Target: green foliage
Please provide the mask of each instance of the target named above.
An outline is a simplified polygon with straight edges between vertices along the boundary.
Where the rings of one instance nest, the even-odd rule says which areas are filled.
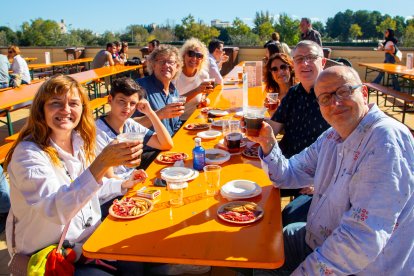
[[[253,31],[257,34],[259,34],[260,30],[260,26],[261,26],[266,23],[269,23],[273,26],[275,23],[274,17],[271,15],[269,11],[264,11],[266,12],[261,11],[260,12],[256,12],[255,17],[253,21],[254,27]]]
[[[182,24],[176,26],[175,30],[175,34],[179,40],[185,40],[189,38],[193,37],[197,38],[206,44],[213,38],[219,36],[220,32],[216,28],[207,26],[201,22],[196,22],[194,17],[191,14],[186,17],[182,19]]]
[[[17,44],[18,42],[17,34],[11,29],[8,27],[4,26],[0,26],[0,33],[2,33],[2,37],[0,40],[0,45],[3,46],[7,46],[13,44]]]
[[[289,45],[296,45],[299,41],[300,35],[299,26],[300,22],[301,21],[290,18],[287,14],[283,13],[279,15],[278,21],[275,25],[276,32],[277,31],[280,35],[280,40],[285,43]]]
[[[326,34],[325,28],[323,23],[319,21],[315,21],[317,22],[312,22],[312,28],[316,30],[320,33],[322,37],[325,37],[327,33]]]
[[[31,20],[31,23],[27,22],[23,22],[21,29],[20,45],[27,46],[59,46],[63,45],[63,35],[58,24],[54,21],[50,20],[45,20],[38,18],[40,19]]]
[[[384,33],[386,29],[390,28],[391,29],[395,30],[396,28],[396,24],[397,24],[395,20],[394,20],[390,17],[386,17],[376,28],[378,32]]]
[[[364,34],[362,32],[361,30],[361,27],[357,24],[352,24],[350,27],[349,32],[350,36],[354,39],[356,39]]]
[[[414,21],[413,23],[407,26],[405,30],[404,37],[404,41],[403,45],[406,47],[413,47],[414,45]]]
[[[232,27],[230,27],[226,28],[227,31],[230,38],[230,40],[228,44],[244,46],[254,46],[259,44],[260,40],[258,35],[252,32],[251,28],[240,19],[237,16],[233,21]]]

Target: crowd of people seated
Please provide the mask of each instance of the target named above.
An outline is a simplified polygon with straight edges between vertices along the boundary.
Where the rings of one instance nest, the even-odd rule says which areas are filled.
[[[281,195],[295,198],[282,212],[286,262],[279,270],[238,270],[240,274],[251,275],[317,275],[321,274],[348,275],[410,275],[413,263],[412,240],[405,234],[414,232],[413,198],[414,182],[414,139],[406,127],[392,120],[378,109],[377,105],[367,103],[367,90],[354,69],[343,66],[335,66],[324,70],[325,60],[317,31],[313,30],[309,19],[303,17],[300,27],[303,32],[302,39],[292,50],[280,41],[277,32],[265,46],[267,54],[264,65],[265,93],[279,93],[277,107],[271,117],[263,123],[259,137],[247,137],[260,145],[259,153],[263,169],[277,188],[281,188]],[[145,170],[161,150],[170,150],[173,146],[173,137],[188,117],[197,107],[209,105],[208,94],[224,80],[219,69],[230,59],[224,52],[222,40],[212,39],[208,46],[192,37],[180,49],[154,40],[148,44],[149,55],[144,59],[148,76],[136,79],[125,77],[113,80],[107,101],[112,110],[94,121],[82,86],[70,76],[54,76],[44,82],[34,98],[26,124],[6,157],[0,179],[0,223],[7,218],[6,231],[9,252],[30,255],[47,246],[58,242],[65,225],[70,225],[66,238],[77,254],[75,275],[112,275],[107,269],[85,263],[81,250],[82,245],[99,225],[109,203],[146,178]],[[114,41],[97,53],[92,63],[93,68],[123,64],[128,60],[128,43]],[[204,274],[210,267],[165,264],[151,268],[151,273],[174,275],[187,272]],[[103,261],[122,275],[145,275],[149,273],[144,264],[120,261]],[[29,83],[18,47],[13,46],[8,49],[13,62],[11,69],[23,75],[22,81]],[[123,142],[116,139],[119,134],[140,131],[144,136],[143,141]],[[365,209],[371,220],[361,220],[360,211]],[[176,101],[178,96],[186,96],[186,102]],[[274,136],[283,133],[283,138],[278,142]],[[3,77],[0,73],[0,85],[4,85]],[[6,172],[10,183],[10,192],[6,180]]]

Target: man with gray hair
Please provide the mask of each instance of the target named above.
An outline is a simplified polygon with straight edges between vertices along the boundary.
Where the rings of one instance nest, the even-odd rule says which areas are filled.
[[[247,137],[260,144],[259,155],[262,161],[262,166],[276,187],[303,187],[304,183],[314,182],[315,191],[308,217],[308,222],[291,224],[284,228],[285,265],[276,271],[256,271],[255,275],[276,275],[286,271],[294,275],[414,275],[414,258],[413,243],[414,223],[414,139],[408,128],[382,112],[376,104],[368,104],[368,88],[363,85],[357,72],[352,68],[344,66],[334,66],[322,71],[315,84],[315,91],[322,115],[332,127],[323,133],[312,145],[288,160],[282,155],[270,126],[264,122],[259,137]]]
[[[178,97],[179,94],[172,81],[180,74],[183,62],[178,50],[176,47],[168,45],[161,45],[157,48],[155,48],[148,58],[147,70],[149,71],[150,75],[135,81],[144,89],[146,93],[145,97],[172,137],[181,126],[181,121],[179,118],[184,112],[184,103],[173,103],[173,96]],[[152,124],[148,117],[138,111],[136,111],[133,116],[136,121],[147,128],[151,128]]]
[[[312,28],[311,19],[309,18],[303,17],[305,18],[302,18],[299,26],[301,33],[300,40],[310,40],[315,42],[321,46],[322,46],[322,42],[320,33]]]

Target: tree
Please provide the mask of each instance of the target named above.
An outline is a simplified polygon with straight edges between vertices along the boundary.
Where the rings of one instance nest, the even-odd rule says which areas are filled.
[[[391,29],[395,30],[396,28],[396,21],[395,21],[390,17],[386,17],[376,28],[378,32],[384,33],[386,29],[390,28]]]
[[[269,40],[271,38],[271,34],[275,31],[273,25],[268,21],[263,23],[259,26],[258,27],[258,34],[261,42],[265,42]]]
[[[176,39],[175,35],[174,34],[174,30],[167,27],[159,27],[161,28],[157,28],[152,31],[148,38],[148,41],[150,41],[153,39],[158,39],[159,41],[166,42],[175,41]]]
[[[280,35],[280,38],[282,42],[284,42],[289,45],[296,45],[299,41],[299,24],[300,24],[299,20],[295,20],[289,17],[286,13],[281,13],[283,14],[280,14],[276,24],[274,26],[276,30]]]
[[[328,18],[326,26],[326,29],[329,36],[333,38],[338,38],[346,42],[349,38],[349,29],[352,23],[353,12],[350,10],[346,10],[344,13],[340,12],[335,15],[334,18]]]
[[[120,40],[120,36],[119,34],[108,31],[106,31],[100,36],[98,40],[98,44],[101,46],[105,46],[107,43],[116,41],[117,39],[118,41]]]
[[[63,35],[57,22],[50,20],[45,20],[38,18],[40,19],[31,20],[31,23],[27,22],[24,22],[21,27],[21,33],[20,44],[24,46],[51,46],[62,45],[62,41]]]
[[[403,38],[404,43],[402,44],[406,47],[412,47],[414,44],[414,21],[413,23],[408,25],[405,30]]]
[[[260,26],[267,22],[269,23],[273,26],[275,23],[274,17],[267,11],[266,12],[260,11],[261,12],[256,12],[255,17],[253,21],[254,26],[253,31],[255,33],[261,35],[259,34]]]
[[[3,37],[2,39],[4,44],[0,44],[5,46],[13,44],[17,44],[18,42],[17,34],[11,29],[8,27],[4,26],[0,26],[0,32],[4,32]]]
[[[240,19],[237,16],[233,21],[232,27],[227,28],[227,31],[231,40],[232,45],[239,45],[248,46],[257,45],[259,42],[259,37],[257,34],[253,33],[250,27]]]
[[[200,21],[196,22],[193,16],[191,14],[186,17],[182,19],[182,25],[177,25],[175,29],[175,35],[181,40],[185,40],[189,38],[193,37],[197,38],[206,44],[213,38],[219,36],[220,32],[216,28],[207,26]]]
[[[320,33],[322,37],[325,37],[326,36],[326,32],[324,26],[324,24],[320,21],[315,21],[317,22],[312,22],[312,28],[316,30]]]
[[[361,32],[361,27],[357,24],[352,24],[350,27],[349,32],[350,36],[355,40],[359,37],[363,35],[362,30]]]
[[[9,44],[7,39],[7,35],[5,31],[0,31],[0,46],[6,46],[6,48]]]

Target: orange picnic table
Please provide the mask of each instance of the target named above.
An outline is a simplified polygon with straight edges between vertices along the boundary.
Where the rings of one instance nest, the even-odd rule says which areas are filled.
[[[281,211],[279,190],[273,187],[271,182],[261,168],[260,160],[249,158],[237,153],[222,165],[220,184],[222,185],[231,180],[244,179],[258,183],[262,189],[262,194],[248,200],[256,203],[265,210],[263,218],[251,224],[243,225],[224,222],[217,215],[218,208],[229,201],[220,195],[207,196],[203,172],[196,178],[188,183],[188,187],[184,192],[184,205],[177,207],[170,207],[168,191],[161,187],[161,195],[154,200],[154,210],[142,217],[130,220],[123,220],[108,216],[83,246],[83,253],[86,257],[134,261],[189,264],[234,267],[278,269],[284,262],[283,240],[281,220]],[[232,99],[236,96],[236,105],[241,106],[242,91],[241,84],[219,86],[210,94],[211,106],[227,110],[234,103]],[[190,157],[185,161],[185,167],[193,168],[191,154],[197,132],[181,128],[174,136],[174,151],[187,153]],[[169,166],[155,161],[146,170],[150,178],[127,194],[132,197],[141,186],[153,186],[154,180],[160,177],[160,170]],[[249,105],[263,105],[262,87],[249,88]],[[187,122],[206,122],[206,116],[197,109]],[[203,148],[214,148],[222,137],[202,141]],[[235,114],[231,112],[226,118],[232,118]],[[227,76],[237,75],[235,71]]]
[[[28,67],[30,71],[32,79],[34,76],[34,71],[39,70],[50,68],[52,68],[52,76],[55,72],[55,69],[60,67],[65,68],[67,68],[73,66],[78,66],[82,63],[86,63],[90,64],[90,62],[94,59],[92,58],[80,58],[82,59],[67,60],[48,63],[44,63],[28,64]]]

